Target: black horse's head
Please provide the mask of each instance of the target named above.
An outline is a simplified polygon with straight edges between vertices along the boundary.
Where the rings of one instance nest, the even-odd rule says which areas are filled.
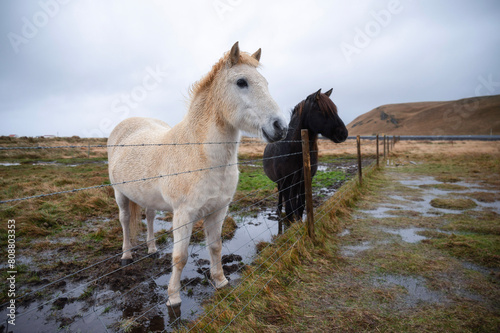
[[[336,143],[344,142],[348,136],[348,131],[343,122],[338,115],[337,108],[329,96],[331,95],[333,88],[325,93],[321,93],[321,89],[307,97],[302,108],[302,118],[307,128],[316,133],[320,134]]]

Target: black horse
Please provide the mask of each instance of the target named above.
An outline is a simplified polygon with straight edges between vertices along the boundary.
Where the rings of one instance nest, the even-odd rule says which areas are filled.
[[[336,106],[329,97],[333,89],[321,94],[321,88],[294,107],[292,112],[287,135],[283,141],[269,144],[265,147],[263,163],[265,173],[272,181],[277,183],[279,194],[279,199],[277,211],[280,217],[283,203],[285,204],[286,220],[302,220],[305,203],[305,196],[301,135],[301,129],[308,129],[311,166],[311,174],[313,178],[317,170],[318,158],[318,133],[336,143],[340,143],[346,140],[348,136],[348,131],[338,115]]]

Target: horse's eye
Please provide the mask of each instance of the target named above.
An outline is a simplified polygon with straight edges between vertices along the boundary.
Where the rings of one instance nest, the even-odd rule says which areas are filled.
[[[244,79],[238,79],[237,83],[235,84],[237,84],[239,88],[243,88],[248,87],[248,84],[246,80]]]

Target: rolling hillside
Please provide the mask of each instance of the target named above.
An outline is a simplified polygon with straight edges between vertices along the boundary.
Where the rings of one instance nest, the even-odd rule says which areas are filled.
[[[425,102],[394,104],[382,105],[358,117],[347,125],[350,135],[369,135],[376,134],[405,135],[479,135],[500,134],[500,95],[477,97],[445,102]]]

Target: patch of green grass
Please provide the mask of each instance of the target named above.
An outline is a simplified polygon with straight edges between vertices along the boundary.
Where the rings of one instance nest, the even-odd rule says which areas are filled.
[[[266,176],[261,166],[248,166],[244,165],[240,167],[239,183],[238,181],[237,190],[229,210],[233,212],[242,210],[243,208],[250,209],[249,213],[258,210],[263,206],[277,199],[277,194],[275,197],[273,194],[277,193],[277,185]]]
[[[250,192],[263,188],[267,192],[268,192],[276,187],[275,183],[268,178],[260,167],[245,167],[240,170],[239,180],[237,190],[239,192]]]
[[[83,300],[88,298],[92,296],[95,288],[94,286],[88,286],[84,291],[78,298],[79,300]]]
[[[312,187],[315,188],[324,188],[333,185],[335,182],[345,180],[346,178],[345,172],[341,170],[336,170],[332,171],[318,171],[314,177],[313,178],[312,183]]]

